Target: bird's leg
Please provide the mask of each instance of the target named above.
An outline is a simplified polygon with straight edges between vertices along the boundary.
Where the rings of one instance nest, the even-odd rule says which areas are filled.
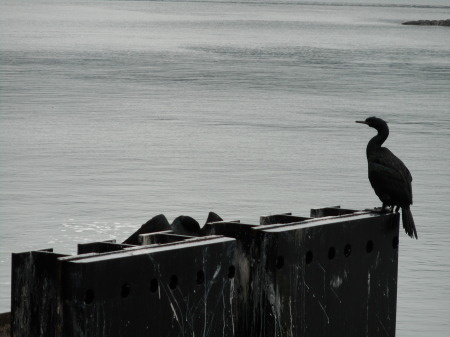
[[[382,213],[393,213],[394,211],[394,207],[395,207],[394,205],[390,205],[385,203],[383,203],[381,208],[379,212]]]
[[[378,213],[386,213],[386,208],[387,206],[384,202],[382,206],[383,207],[376,207],[372,209],[374,210],[370,210],[373,212]]]

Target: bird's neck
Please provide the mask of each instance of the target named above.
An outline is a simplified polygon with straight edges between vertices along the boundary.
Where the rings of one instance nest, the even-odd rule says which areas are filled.
[[[387,126],[388,125],[380,127],[376,130],[378,131],[377,135],[372,138],[369,142],[366,149],[367,155],[372,152],[377,150],[381,148],[382,144],[385,142],[389,135],[389,130]]]

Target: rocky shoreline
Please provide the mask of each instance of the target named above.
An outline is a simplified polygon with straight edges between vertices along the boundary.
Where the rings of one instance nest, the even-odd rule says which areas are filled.
[[[450,19],[446,19],[448,20],[422,20],[410,21],[402,23],[404,25],[412,25],[431,26],[450,26]]]

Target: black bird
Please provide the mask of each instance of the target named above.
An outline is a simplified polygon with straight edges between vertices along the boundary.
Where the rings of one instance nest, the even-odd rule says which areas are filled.
[[[366,149],[366,153],[368,162],[368,174],[369,180],[376,194],[382,202],[382,211],[385,211],[387,206],[396,207],[396,213],[401,207],[402,211],[402,218],[403,226],[407,234],[411,237],[418,238],[413,218],[410,210],[410,206],[413,202],[412,197],[412,186],[411,188],[412,177],[408,169],[403,162],[388,149],[382,146],[389,134],[389,129],[387,123],[382,119],[375,117],[370,117],[363,121],[357,121],[355,122],[365,124],[376,129],[379,133],[369,141]]]

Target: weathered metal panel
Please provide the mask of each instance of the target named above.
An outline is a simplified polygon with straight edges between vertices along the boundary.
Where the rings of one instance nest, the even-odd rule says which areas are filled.
[[[117,245],[116,240],[107,240],[109,241],[98,242],[79,244],[78,245],[77,253],[80,254],[99,253],[103,253],[122,250],[126,248],[129,248],[134,246],[135,245],[125,244],[118,244]]]
[[[397,283],[399,219],[398,214],[387,214],[379,215],[363,214],[359,216],[340,217],[328,220],[306,222],[291,226],[275,226],[270,229],[261,229],[264,234],[263,245],[267,254],[265,269],[259,276],[263,291],[262,299],[255,307],[256,313],[264,317],[262,328],[255,336],[300,336],[304,337],[329,336],[374,336],[395,336]],[[261,314],[258,308],[263,308]]]
[[[56,310],[58,282],[58,272],[57,259],[66,255],[53,253],[51,248],[46,250],[29,252],[24,253],[12,254],[12,277],[11,300],[11,312],[12,316],[11,327],[11,333],[13,337],[51,337],[55,336],[54,329],[58,319]]]
[[[0,337],[10,337],[11,335],[11,313],[9,312],[5,313],[0,313]]]
[[[339,206],[331,206],[333,207],[315,208],[310,210],[310,216],[316,218],[320,217],[337,216],[345,215],[350,214],[357,212],[357,210],[349,209],[344,209]]]
[[[194,238],[194,237],[190,236],[174,234],[172,232],[168,231],[166,232],[158,232],[154,233],[142,234],[139,237],[139,241],[141,245],[160,244],[179,242]]]
[[[315,337],[320,336],[395,336],[399,221],[399,214],[384,214],[329,207],[311,210],[311,217],[299,217],[289,214],[277,214],[261,218],[261,225],[244,224],[237,221],[207,223],[201,231],[202,237],[179,235],[165,229],[167,222],[164,216],[156,216],[132,236],[132,241],[143,245],[102,242],[79,245],[79,255],[70,257],[48,251],[13,254],[12,301],[12,336],[74,337],[183,336]],[[161,224],[163,231],[155,233]]]
[[[234,277],[230,278],[228,271],[234,262],[235,241],[228,238],[210,238],[195,242],[164,245],[159,247],[139,248],[107,255],[92,256],[85,258],[70,258],[62,259],[61,284],[62,289],[60,301],[62,317],[58,330],[61,336],[68,337],[92,336],[101,337],[154,336],[232,336],[234,329]]]
[[[286,213],[284,214],[277,214],[268,216],[264,216],[260,217],[260,224],[263,225],[278,224],[282,224],[298,222],[310,219],[309,217],[304,217],[294,216],[290,213]]]

